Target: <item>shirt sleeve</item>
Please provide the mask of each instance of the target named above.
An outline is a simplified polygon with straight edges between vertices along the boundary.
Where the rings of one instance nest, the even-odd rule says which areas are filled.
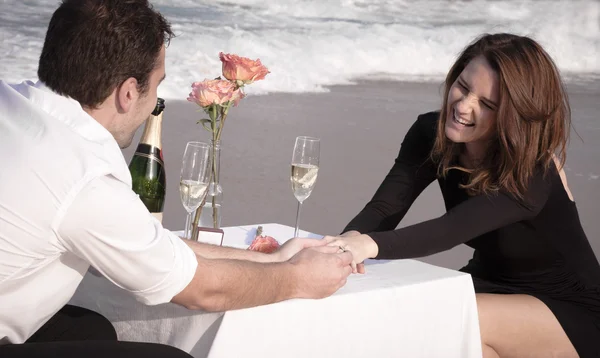
[[[377,259],[397,259],[421,257],[447,250],[484,234],[514,223],[535,218],[545,206],[552,187],[550,176],[544,176],[541,170],[529,181],[524,199],[520,200],[509,194],[500,192],[496,194],[474,196],[454,207],[441,217],[403,228],[384,232],[372,232],[367,234],[378,244],[379,251]]]
[[[149,212],[135,193],[124,183],[111,176],[105,176],[93,180],[83,187],[66,210],[57,230],[57,235],[65,249],[77,255],[88,262],[114,284],[134,294],[137,300],[150,305],[168,302],[191,282],[197,266],[196,256],[191,249],[178,237],[163,227]]]
[[[386,231],[395,229],[406,214],[414,201],[431,182],[436,179],[436,168],[429,156],[433,145],[438,118],[438,112],[432,112],[420,116],[407,133],[403,141],[398,155],[392,167],[372,198],[361,211],[345,228],[343,232],[354,230],[364,233],[376,231]]]

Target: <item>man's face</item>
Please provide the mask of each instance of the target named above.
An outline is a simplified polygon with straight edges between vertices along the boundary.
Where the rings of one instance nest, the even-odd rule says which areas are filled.
[[[146,93],[139,96],[129,112],[124,118],[119,127],[117,141],[121,148],[125,148],[131,145],[134,136],[138,128],[143,124],[154,109],[157,103],[157,89],[159,85],[165,77],[165,46],[163,46],[159,53],[156,66],[150,75],[148,90]]]

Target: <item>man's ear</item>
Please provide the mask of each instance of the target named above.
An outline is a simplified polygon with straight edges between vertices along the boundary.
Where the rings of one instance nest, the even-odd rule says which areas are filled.
[[[139,92],[137,88],[138,87],[138,83],[136,79],[132,77],[130,77],[121,84],[117,89],[116,97],[118,109],[119,112],[126,113],[130,111],[139,97]]]

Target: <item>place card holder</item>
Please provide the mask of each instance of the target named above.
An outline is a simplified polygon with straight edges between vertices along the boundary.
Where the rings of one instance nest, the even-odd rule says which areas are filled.
[[[198,233],[197,237],[197,241],[210,244],[221,246],[223,245],[224,232],[222,229],[218,229],[206,227],[198,227],[197,229]]]

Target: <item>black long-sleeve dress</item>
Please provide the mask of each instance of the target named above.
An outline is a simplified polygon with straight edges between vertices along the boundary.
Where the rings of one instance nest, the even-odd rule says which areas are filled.
[[[472,274],[476,293],[527,294],[540,299],[552,310],[581,358],[600,357],[600,267],[581,225],[576,206],[566,192],[557,169],[554,165],[547,175],[538,174],[531,179],[524,200],[519,201],[507,194],[469,196],[459,185],[467,179],[466,173],[452,169],[444,179],[437,176],[437,164],[432,161],[429,155],[434,142],[440,112],[432,112],[419,116],[406,135],[395,163],[369,203],[346,227],[343,231],[355,230],[369,235],[378,244],[379,252],[376,259],[397,259],[421,257],[446,250],[463,243],[475,249],[473,258],[460,270]],[[403,228],[395,229],[414,201],[429,184],[437,178],[445,203],[447,213],[441,217]]]

